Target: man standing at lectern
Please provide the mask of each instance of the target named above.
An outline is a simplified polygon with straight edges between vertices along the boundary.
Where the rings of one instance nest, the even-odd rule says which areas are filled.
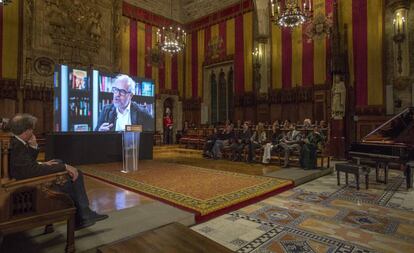
[[[112,86],[113,99],[113,103],[105,106],[100,114],[97,126],[95,131],[124,131],[126,125],[141,125],[145,131],[153,131],[153,116],[144,108],[131,100],[134,94],[135,88],[135,83],[133,79],[126,75],[119,75],[115,80]]]

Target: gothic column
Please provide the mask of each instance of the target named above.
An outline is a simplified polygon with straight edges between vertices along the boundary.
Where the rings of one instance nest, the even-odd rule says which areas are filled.
[[[388,0],[385,18],[385,32],[384,34],[386,42],[386,58],[393,59],[386,63],[385,73],[387,82],[386,91],[386,104],[387,114],[394,114],[399,112],[405,108],[414,104],[413,97],[413,91],[412,60],[410,56],[410,51],[414,50],[410,47],[413,43],[410,33],[410,25],[412,28],[412,20],[410,20],[410,1],[406,0]]]
[[[269,11],[268,7],[269,1],[267,0],[255,0],[255,42],[255,48],[258,55],[255,55],[254,64],[254,83],[256,90],[257,94],[267,95],[270,85],[270,71],[271,53],[270,42]]]

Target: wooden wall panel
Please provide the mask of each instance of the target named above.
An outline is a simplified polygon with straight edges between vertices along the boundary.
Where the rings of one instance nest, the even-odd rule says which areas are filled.
[[[272,123],[277,120],[280,122],[282,118],[282,105],[280,104],[271,104],[270,107],[270,120]]]
[[[13,99],[9,99],[5,98],[6,99],[0,99],[0,118],[7,118],[9,119],[15,115],[17,111],[17,101]]]
[[[37,124],[36,122],[35,134],[42,134],[46,131],[50,131],[50,129],[45,129],[44,126],[44,110],[42,101],[34,100],[25,100],[24,103],[24,112],[30,114],[34,116],[38,119]]]
[[[270,108],[268,104],[258,104],[257,107],[256,114],[256,118],[257,122],[270,122],[270,118],[269,116],[270,112]]]
[[[234,111],[234,113],[233,122],[237,122],[238,119],[239,121],[239,119],[243,121],[246,120],[244,113],[244,108],[242,107],[236,107]]]
[[[296,104],[290,103],[292,104],[283,104],[282,115],[281,121],[288,120],[289,120],[293,123],[296,123],[299,119],[300,121],[298,114],[298,105]]]
[[[356,141],[359,141],[364,137],[389,119],[389,117],[385,116],[360,116],[359,115],[358,120],[356,123]]]
[[[298,119],[301,121],[303,121],[303,119],[309,118],[313,121],[314,121],[313,116],[313,104],[311,103],[300,103],[298,107],[299,107],[298,114]]]

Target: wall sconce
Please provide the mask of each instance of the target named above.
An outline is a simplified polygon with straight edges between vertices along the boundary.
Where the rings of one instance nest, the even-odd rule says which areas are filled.
[[[254,66],[259,65],[260,68],[261,57],[262,59],[262,53],[259,47],[256,47],[253,52],[252,55],[253,53],[253,62]]]
[[[263,51],[261,48],[262,45],[259,43],[252,53],[253,55],[253,81],[255,89],[257,93],[260,93],[261,82],[262,80],[261,68],[263,55]]]
[[[396,59],[398,67],[398,75],[402,75],[403,73],[403,52],[402,45],[405,41],[407,36],[407,14],[408,10],[406,9],[397,9],[394,14],[393,25],[393,30],[394,34],[393,36],[393,40],[397,47],[397,55]]]

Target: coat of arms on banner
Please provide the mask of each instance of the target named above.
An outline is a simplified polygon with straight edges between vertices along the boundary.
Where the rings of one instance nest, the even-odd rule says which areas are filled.
[[[215,36],[208,42],[207,49],[207,53],[206,58],[208,59],[217,58],[221,56],[224,51],[224,42],[222,37],[216,36]]]
[[[147,66],[157,67],[160,68],[164,68],[164,60],[165,56],[163,52],[157,47],[153,48],[147,47],[145,58]]]

